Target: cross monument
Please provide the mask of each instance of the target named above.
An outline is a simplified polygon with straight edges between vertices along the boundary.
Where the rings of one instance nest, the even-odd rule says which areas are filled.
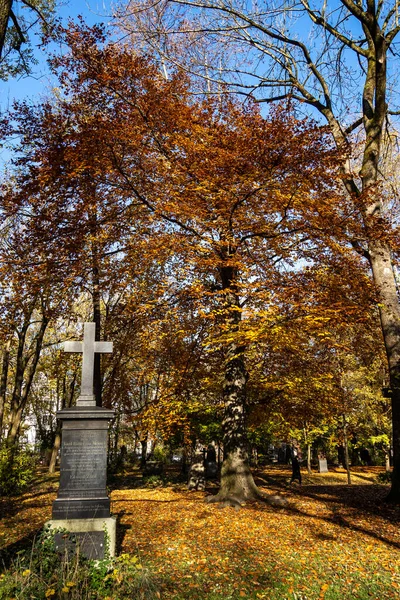
[[[62,422],[62,435],[60,469],[60,483],[57,498],[53,501],[52,518],[48,524],[53,529],[62,529],[68,531],[68,536],[58,532],[54,534],[55,548],[62,553],[78,545],[82,554],[89,558],[99,560],[105,558],[107,546],[111,556],[115,554],[116,526],[116,518],[110,515],[110,501],[106,489],[107,468],[108,426],[114,415],[114,411],[96,405],[93,389],[94,379],[94,357],[96,353],[112,353],[113,343],[95,341],[95,323],[84,323],[84,333],[83,342],[64,342],[64,352],[82,353],[82,368],[81,391],[76,406],[57,411],[57,418]],[[107,543],[105,535],[107,531]]]
[[[96,406],[95,397],[93,391],[94,365],[94,359],[95,353],[112,353],[113,349],[113,342],[95,341],[95,323],[84,323],[84,337],[83,342],[71,341],[64,342],[64,351],[71,353],[82,353],[83,357],[82,362],[82,367],[81,390],[80,395],[77,401],[77,406]]]

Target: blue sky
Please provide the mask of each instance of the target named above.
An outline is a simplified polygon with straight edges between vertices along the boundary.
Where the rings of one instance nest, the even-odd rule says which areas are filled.
[[[11,79],[5,82],[0,81],[0,111],[5,111],[12,102],[14,98],[21,99],[27,98],[32,100],[48,93],[53,87],[55,83],[52,80],[47,68],[46,61],[47,56],[46,52],[36,47],[35,55],[39,63],[33,70],[32,76],[15,79]],[[65,24],[69,18],[75,19],[78,15],[82,15],[88,24],[107,21],[107,17],[110,13],[110,0],[60,0],[59,4],[61,4],[57,10],[57,14],[61,17]],[[32,41],[34,45],[39,42],[32,35]]]

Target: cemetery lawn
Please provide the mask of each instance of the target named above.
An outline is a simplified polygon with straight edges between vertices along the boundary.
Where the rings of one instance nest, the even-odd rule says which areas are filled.
[[[135,556],[152,579],[154,590],[147,600],[159,598],[167,600],[235,600],[240,598],[278,600],[329,600],[400,599],[400,508],[381,503],[389,488],[377,482],[378,468],[369,467],[354,469],[352,486],[347,486],[345,472],[338,470],[324,474],[303,475],[303,485],[288,486],[291,472],[289,467],[270,466],[256,473],[256,482],[267,493],[279,493],[287,498],[289,504],[283,508],[274,508],[266,503],[249,503],[240,510],[203,503],[204,493],[187,491],[182,483],[166,483],[157,487],[145,487],[138,471],[126,472],[114,479],[111,495],[113,514],[118,516],[118,553]],[[0,549],[6,563],[21,548],[30,544],[34,536],[51,515],[51,504],[56,495],[57,476],[50,476],[42,472],[31,491],[19,497],[0,500],[0,509],[3,517],[0,528]],[[113,600],[118,597],[117,586]]]

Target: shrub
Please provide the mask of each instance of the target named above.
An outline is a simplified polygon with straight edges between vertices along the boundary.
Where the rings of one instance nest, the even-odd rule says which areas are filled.
[[[383,471],[385,472],[380,473],[377,475],[377,479],[378,483],[383,483],[383,484],[387,483],[391,483],[392,479],[392,473],[387,471]]]
[[[162,475],[148,475],[143,477],[143,484],[147,487],[152,488],[161,487],[165,485],[166,483],[166,478]]]
[[[167,449],[161,446],[156,446],[153,451],[152,454],[153,460],[159,463],[165,464],[168,460],[168,453]]]
[[[128,598],[136,600],[152,600],[159,597],[150,573],[135,555],[124,554],[116,558],[99,561],[91,561],[85,558],[79,553],[79,549],[73,554],[67,552],[61,555],[54,548],[54,532],[45,531],[34,543],[30,552],[19,554],[17,560],[5,571],[0,576],[0,600],[8,600],[13,597],[17,600],[44,600],[48,598],[52,600],[120,600]]]
[[[18,495],[26,489],[35,476],[36,462],[36,456],[30,449],[18,450],[4,445],[0,447],[0,496]]]

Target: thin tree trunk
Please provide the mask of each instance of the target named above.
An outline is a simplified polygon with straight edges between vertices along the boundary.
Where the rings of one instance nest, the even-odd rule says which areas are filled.
[[[390,447],[385,447],[385,469],[388,474],[391,470],[390,459]]]
[[[9,431],[7,439],[7,443],[11,446],[15,445],[16,439],[18,435],[23,413],[27,403],[34,376],[36,372],[37,365],[39,360],[43,342],[44,335],[48,324],[48,318],[43,316],[39,330],[36,335],[35,340],[35,346],[32,359],[26,373],[26,358],[24,361],[25,368],[18,375],[19,380],[18,385],[18,389],[21,390],[23,380],[25,380],[25,385],[23,390],[19,397],[16,396],[14,400],[15,402]]]
[[[347,481],[348,485],[351,485],[351,475],[349,461],[348,443],[347,430],[347,425],[345,417],[345,415],[343,415],[343,432],[344,446],[344,450],[345,466],[347,474]]]
[[[74,394],[77,374],[74,371],[72,379],[69,385],[69,389],[67,391],[66,380],[66,376],[64,376],[63,381],[63,390],[61,404],[62,409],[71,407],[72,405]],[[54,473],[58,454],[61,444],[61,439],[62,431],[61,422],[58,422],[51,456],[49,466],[49,473]]]
[[[95,340],[100,342],[101,336],[101,304],[100,281],[100,276],[98,262],[98,254],[95,240],[92,245],[92,294],[93,320],[95,324]],[[100,353],[96,353],[94,357],[94,381],[93,381],[96,406],[102,407],[102,381],[101,358]],[[92,230],[92,234],[95,235],[97,230],[97,217],[95,216],[93,220]]]
[[[7,443],[10,445],[14,445],[19,425],[19,423],[12,437],[10,439],[10,434],[13,428],[14,421],[16,424],[20,418],[18,414],[21,402],[23,381],[28,359],[25,347],[26,338],[28,329],[31,323],[31,319],[36,301],[36,297],[31,304],[27,313],[24,314],[24,320],[20,330],[16,331],[18,338],[18,345],[16,359],[13,391],[11,401],[11,409],[9,419],[9,425],[7,437]]]
[[[3,353],[3,358],[1,375],[0,380],[0,443],[2,438],[2,432],[6,399],[7,383],[8,379],[9,359],[10,352],[11,340],[7,340]]]
[[[307,468],[308,474],[312,475],[311,460],[311,445],[309,442],[307,445]]]
[[[58,454],[61,444],[61,427],[62,426],[58,425],[57,428],[51,455],[48,472],[50,473],[54,473],[55,471],[57,458]]]

